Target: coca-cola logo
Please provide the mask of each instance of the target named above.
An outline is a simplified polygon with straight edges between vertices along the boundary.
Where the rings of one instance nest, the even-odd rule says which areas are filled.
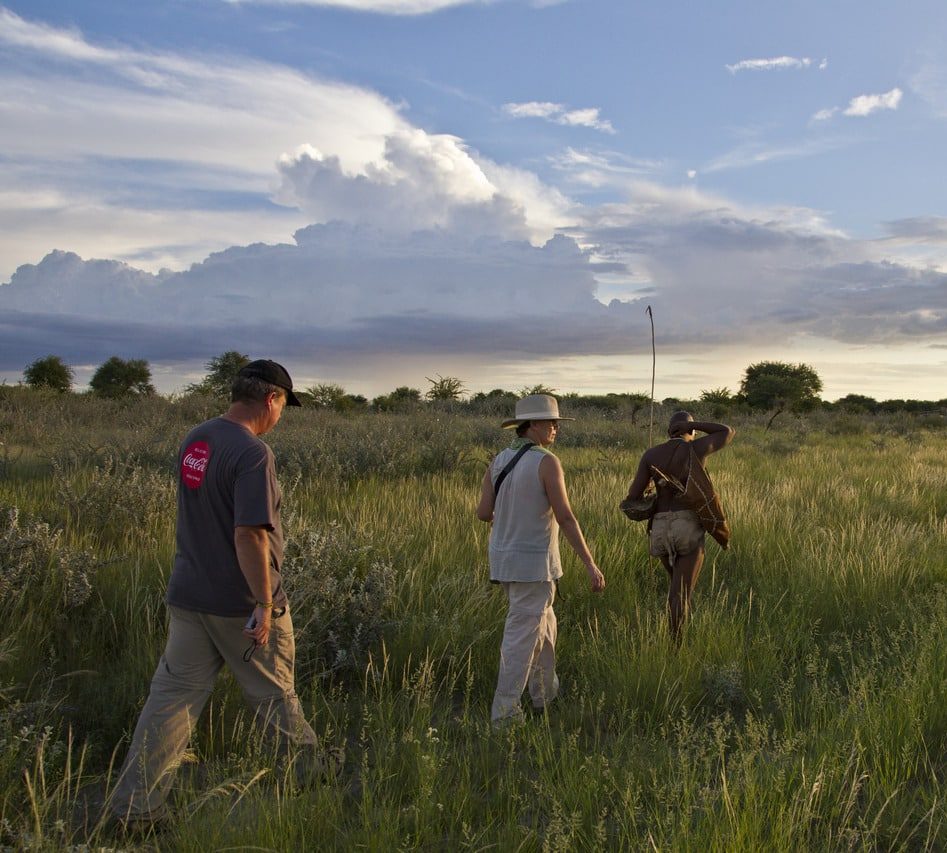
[[[205,474],[210,455],[209,445],[203,441],[197,441],[187,447],[182,457],[181,466],[181,479],[185,486],[191,489],[197,489],[201,484]]]

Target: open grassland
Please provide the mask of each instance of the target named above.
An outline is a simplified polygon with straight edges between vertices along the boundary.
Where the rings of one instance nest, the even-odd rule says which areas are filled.
[[[487,583],[487,528],[472,517],[483,466],[504,441],[494,419],[463,417],[447,408],[414,415],[341,416],[307,410],[289,411],[270,439],[280,467],[290,544],[286,568],[299,635],[298,688],[318,733],[348,750],[342,778],[310,790],[294,791],[250,730],[235,683],[222,676],[180,775],[173,826],[143,844],[161,849],[686,850],[947,850],[947,599],[947,433],[940,418],[783,417],[767,432],[764,419],[736,421],[737,439],[708,464],[735,530],[729,552],[710,544],[693,617],[678,651],[666,637],[663,570],[647,556],[643,529],[617,512],[648,431],[619,418],[588,417],[564,428],[559,447],[573,503],[609,586],[595,597],[568,546],[558,611],[563,700],[555,714],[497,733],[487,722],[505,608],[502,594]],[[0,388],[0,847],[39,849],[128,846],[98,822],[103,803],[166,636],[163,593],[173,551],[175,450],[186,427],[218,411],[208,400],[113,403]]]

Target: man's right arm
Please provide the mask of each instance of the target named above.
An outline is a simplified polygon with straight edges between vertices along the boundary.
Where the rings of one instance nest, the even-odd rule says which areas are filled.
[[[256,622],[256,628],[244,630],[250,636],[260,645],[266,645],[271,625],[272,611],[272,597],[270,571],[269,538],[266,527],[238,525],[234,532],[234,544],[239,565],[243,575],[257,604],[253,612]]]
[[[646,454],[642,454],[637,471],[627,493],[627,499],[632,500],[636,500],[642,498],[646,488],[651,478],[650,464],[646,460]]]

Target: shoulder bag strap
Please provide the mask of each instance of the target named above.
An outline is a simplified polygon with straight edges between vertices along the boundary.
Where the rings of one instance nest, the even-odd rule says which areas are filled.
[[[494,483],[494,491],[495,497],[503,482],[516,465],[523,455],[536,444],[532,443],[527,443],[517,452],[500,473]]]

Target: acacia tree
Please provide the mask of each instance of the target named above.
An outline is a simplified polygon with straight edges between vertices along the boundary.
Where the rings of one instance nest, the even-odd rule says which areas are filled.
[[[699,398],[700,402],[718,405],[726,405],[733,402],[733,397],[728,387],[721,387],[721,388],[701,390]]]
[[[715,418],[721,418],[726,414],[731,405],[735,402],[735,398],[727,387],[718,387],[720,388],[702,390],[698,399],[702,404],[709,405],[711,414]]]
[[[427,380],[431,385],[425,395],[428,400],[435,401],[455,401],[460,399],[466,390],[461,379],[451,376],[443,377],[438,374],[436,380],[426,377]]]
[[[774,361],[755,363],[747,367],[741,385],[741,395],[752,408],[804,411],[812,408],[820,402],[818,394],[822,391],[822,382],[815,370],[810,366],[802,363],[796,364]]]
[[[30,388],[46,388],[62,393],[70,391],[74,376],[72,368],[65,364],[59,356],[49,355],[34,361],[24,369],[24,381]]]
[[[517,396],[515,392],[497,388],[487,392],[477,392],[471,397],[471,401],[478,402],[485,400],[504,399],[510,399],[515,400]]]
[[[555,395],[556,389],[540,384],[532,386],[527,386],[520,389],[517,393],[522,397],[541,394],[548,395]]]
[[[839,399],[835,403],[836,407],[845,411],[856,413],[870,412],[873,413],[879,410],[879,402],[874,398],[863,395],[851,393]]]
[[[309,387],[305,392],[312,404],[321,408],[335,408],[337,405],[346,395],[345,389],[341,385],[334,383],[322,383]]]
[[[400,386],[389,394],[376,397],[372,401],[372,406],[381,411],[408,411],[418,406],[421,400],[421,391],[407,386]]]
[[[201,382],[186,387],[185,393],[199,393],[217,397],[229,398],[233,381],[240,369],[246,365],[250,360],[248,356],[237,351],[227,351],[210,359],[205,365],[209,372]]]
[[[637,419],[638,415],[650,401],[650,395],[640,392],[630,392],[627,396],[631,407],[630,418],[632,425],[637,425]]]
[[[512,411],[518,396],[512,391],[497,388],[486,392],[476,392],[470,398],[470,406],[473,410],[486,415],[493,415]]]
[[[307,389],[299,395],[307,402],[319,408],[331,409],[340,412],[348,412],[364,407],[367,402],[366,398],[360,395],[348,394],[341,385],[334,383],[320,383]]]
[[[131,396],[144,396],[156,393],[151,381],[151,372],[147,361],[143,359],[134,359],[124,360],[116,356],[112,356],[98,368],[89,383],[94,394],[108,398],[119,398]]]

